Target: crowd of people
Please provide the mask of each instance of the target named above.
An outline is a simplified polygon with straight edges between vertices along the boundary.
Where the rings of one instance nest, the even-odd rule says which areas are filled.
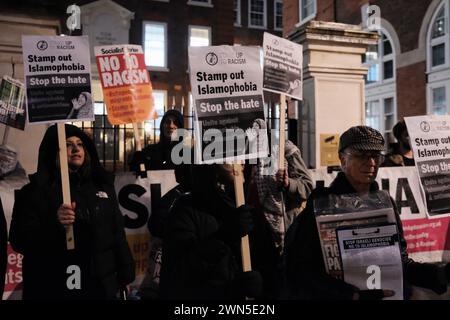
[[[339,155],[341,170],[329,187],[319,187],[313,190],[313,181],[298,147],[287,139],[284,150],[284,167],[269,173],[270,157],[237,166],[225,164],[199,165],[176,165],[172,160],[171,154],[176,142],[172,138],[175,130],[183,128],[183,117],[177,110],[168,110],[162,119],[160,141],[135,153],[130,162],[130,169],[140,175],[138,167],[143,163],[147,170],[175,170],[178,186],[165,195],[152,213],[148,223],[154,247],[151,251],[158,254],[158,268],[161,277],[141,294],[142,299],[203,299],[242,299],[249,297],[260,299],[322,299],[355,300],[382,299],[393,295],[391,288],[367,290],[360,289],[327,273],[323,258],[314,205],[317,199],[331,195],[367,195],[379,189],[375,180],[379,166],[402,166],[415,165],[404,121],[400,122],[392,129],[397,141],[387,155],[384,137],[375,129],[365,126],[351,127],[340,136]],[[65,125],[71,196],[72,204],[63,204],[61,187],[56,126],[49,127],[40,145],[37,172],[30,176],[30,182],[16,193],[9,239],[14,250],[23,254],[23,299],[117,299],[119,290],[127,292],[127,286],[135,279],[134,262],[125,235],[123,221],[114,190],[114,177],[101,166],[93,141],[77,126]],[[450,277],[450,264],[417,263],[408,257],[399,214],[395,203],[391,198],[398,230],[405,289],[404,298],[409,298],[411,285],[428,288],[440,294],[446,292]],[[243,271],[240,245],[242,237],[249,235],[252,271]],[[234,183],[235,175],[244,175],[245,205],[236,206]],[[66,250],[66,229],[73,225],[75,242],[75,250]],[[81,278],[69,283],[71,266],[79,266]],[[4,272],[5,260],[0,258],[0,272]],[[1,251],[5,251],[6,239],[1,239]]]

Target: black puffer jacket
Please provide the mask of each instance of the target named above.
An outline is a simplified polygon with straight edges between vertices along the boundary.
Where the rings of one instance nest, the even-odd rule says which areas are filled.
[[[163,259],[160,284],[160,294],[163,299],[224,299],[243,298],[241,285],[239,281],[241,260],[240,249],[241,237],[235,233],[234,220],[237,216],[234,199],[227,193],[217,189],[213,181],[214,175],[211,166],[199,166],[194,172],[198,182],[194,187],[192,193],[181,196],[176,202],[169,215],[165,231],[163,247]]]
[[[66,250],[65,230],[57,218],[57,211],[62,202],[61,182],[56,163],[58,148],[56,126],[49,127],[40,146],[38,168],[37,172],[30,176],[30,182],[16,193],[10,232],[10,241],[14,249],[24,255],[23,266],[23,299],[114,299],[119,286],[132,282],[135,276],[133,259],[125,235],[122,215],[118,207],[113,182],[113,176],[105,171],[101,166],[93,142],[77,127],[66,124],[66,137],[77,136],[83,141],[84,147],[90,158],[90,167],[84,174],[70,173],[71,195],[72,202],[76,202],[74,230],[75,250]],[[81,290],[68,290],[66,283],[73,272],[67,273],[68,267],[72,265],[79,266],[81,273]]]
[[[5,282],[6,265],[7,259],[7,228],[6,221],[1,200],[0,198],[0,300],[3,295]]]
[[[308,199],[306,207],[302,214],[298,216],[294,223],[289,230],[286,239],[286,257],[287,281],[290,293],[290,298],[299,299],[309,299],[344,300],[352,299],[355,289],[352,285],[328,275],[324,264],[318,231],[316,225],[314,210],[314,200],[330,194],[351,194],[356,192],[347,179],[344,173],[340,172],[329,188],[316,188]],[[440,294],[447,291],[447,283],[444,266],[439,264],[417,263],[408,257],[406,241],[403,236],[402,224],[394,201],[391,198],[395,213],[399,234],[401,252],[405,285],[405,298],[409,297],[410,291],[408,285],[414,285],[430,289]],[[378,185],[375,181],[371,186],[371,191],[378,190]]]

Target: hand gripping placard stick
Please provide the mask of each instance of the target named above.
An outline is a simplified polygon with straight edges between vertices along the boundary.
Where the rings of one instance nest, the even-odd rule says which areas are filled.
[[[142,151],[142,148],[137,123],[133,123],[134,134],[135,138],[136,147],[136,151]],[[146,177],[146,173],[145,164],[143,163],[139,163],[139,167],[140,175],[143,179],[144,178]]]
[[[66,142],[65,123],[57,123],[58,136],[59,150],[59,155],[61,174],[61,179],[63,198],[63,203],[71,206],[70,186],[69,179],[68,167],[67,150]],[[73,225],[65,226],[66,234],[66,241],[67,249],[71,250],[75,249],[74,235],[73,230]]]

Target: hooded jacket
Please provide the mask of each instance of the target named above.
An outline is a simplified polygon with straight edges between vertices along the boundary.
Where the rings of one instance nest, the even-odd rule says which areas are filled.
[[[163,116],[160,123],[160,139],[158,143],[149,145],[142,150],[142,159],[140,159],[135,155],[130,162],[130,171],[137,171],[140,161],[143,161],[147,170],[163,170],[174,169],[175,167],[172,161],[171,156],[172,149],[178,142],[171,141],[171,137],[164,136],[163,126],[169,115],[175,117],[176,124],[179,129],[184,128],[184,123],[182,114],[178,111],[174,109],[170,109]]]
[[[357,193],[343,173],[341,171],[328,188],[317,187],[308,199],[305,210],[298,216],[289,230],[286,239],[286,272],[290,298],[298,299],[343,300],[351,300],[357,289],[353,286],[341,280],[328,275],[325,268],[314,212],[314,201],[318,198],[332,194],[340,195]],[[395,202],[391,199],[397,221],[405,287],[404,292],[405,298],[409,298],[410,290],[410,285],[431,289],[439,294],[445,293],[447,289],[447,282],[444,265],[425,263],[418,263],[408,257],[406,240],[404,239],[401,221]],[[370,191],[378,190],[378,182],[373,182],[370,187]]]
[[[71,200],[76,203],[74,228],[75,250],[66,250],[65,228],[58,222],[57,211],[62,202],[61,180],[57,160],[58,147],[56,126],[50,127],[46,132],[39,148],[38,167],[37,172],[29,177],[31,182],[16,192],[10,231],[10,242],[15,251],[24,254],[23,267],[23,299],[114,299],[119,286],[128,284],[134,280],[134,262],[125,235],[122,216],[118,206],[113,183],[113,176],[101,167],[95,147],[91,139],[77,127],[65,124],[66,137],[77,136],[82,140],[85,152],[89,156],[85,158],[85,165],[76,172],[70,172],[70,182]],[[75,272],[67,267],[74,265],[80,267],[81,281],[81,289],[67,289],[68,277]]]

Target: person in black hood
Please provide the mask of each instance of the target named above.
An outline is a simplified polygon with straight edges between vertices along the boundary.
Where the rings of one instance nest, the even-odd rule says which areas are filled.
[[[158,143],[149,145],[140,152],[139,151],[135,152],[129,165],[131,171],[137,171],[139,167],[140,163],[144,163],[147,170],[156,170],[175,169],[175,166],[172,160],[171,155],[172,149],[179,141],[172,141],[171,136],[175,130],[184,128],[183,117],[181,113],[175,109],[171,109],[166,112],[162,118],[160,125],[160,139]]]
[[[29,177],[31,182],[16,192],[9,239],[14,250],[23,254],[23,299],[115,299],[119,288],[131,283],[135,277],[135,265],[125,235],[122,215],[118,206],[113,183],[114,177],[101,166],[92,140],[78,127],[66,124],[65,127],[72,205],[63,204],[60,172],[58,157],[58,139],[55,125],[48,128],[40,145],[37,172]],[[65,231],[66,225],[74,225],[75,250],[67,250]]]

